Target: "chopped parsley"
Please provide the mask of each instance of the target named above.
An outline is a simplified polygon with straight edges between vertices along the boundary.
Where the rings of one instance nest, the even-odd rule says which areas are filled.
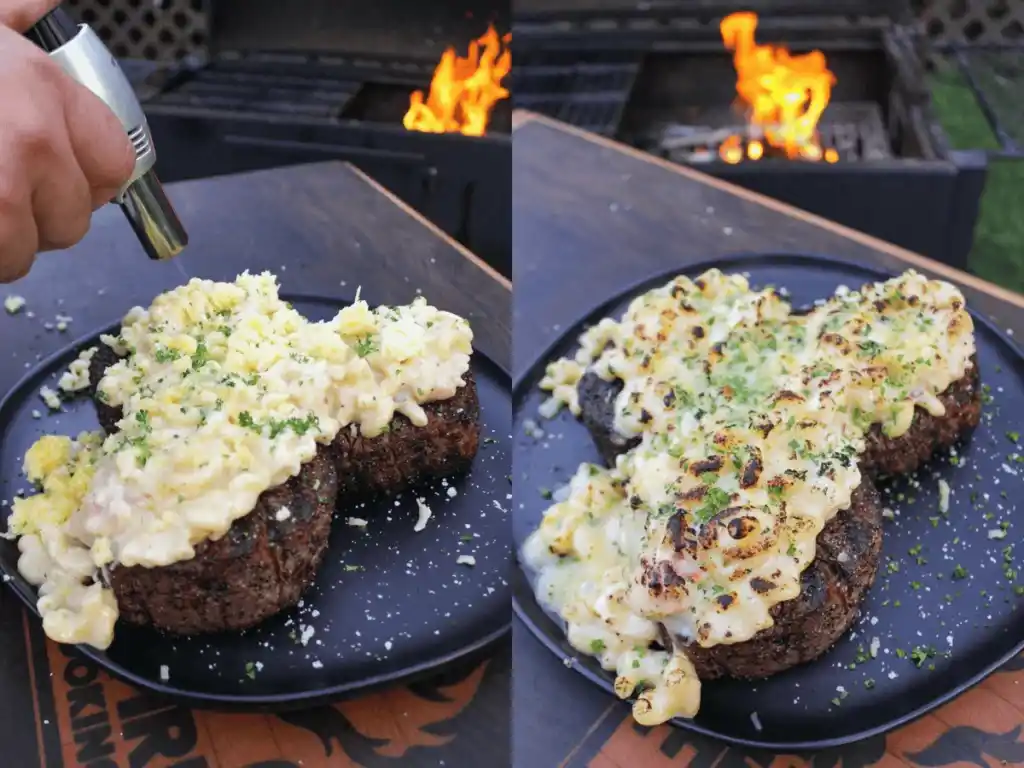
[[[172,362],[180,358],[181,354],[177,350],[165,347],[158,347],[155,352],[155,358],[158,363],[165,363]]]
[[[604,652],[606,646],[604,641],[600,639],[596,639],[591,641],[590,648],[592,653],[596,655]]]
[[[192,362],[191,367],[193,371],[198,371],[210,361],[209,352],[204,342],[200,341],[197,345],[197,347],[191,358]]]
[[[919,668],[921,668],[925,662],[936,655],[936,651],[932,647],[918,646],[913,649],[910,654],[911,661]]]
[[[379,350],[378,349],[371,335],[367,335],[357,340],[355,347],[355,351],[360,358],[363,358]]]
[[[711,487],[705,496],[703,504],[693,512],[695,517],[702,524],[706,523],[727,506],[731,499],[731,495],[727,492],[717,487]]]
[[[957,565],[952,573],[952,578],[955,580],[962,580],[967,578],[968,574],[967,570],[962,567],[961,565]]]

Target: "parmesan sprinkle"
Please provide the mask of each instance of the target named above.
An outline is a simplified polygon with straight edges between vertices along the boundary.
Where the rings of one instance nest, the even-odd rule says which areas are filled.
[[[432,515],[432,511],[423,498],[417,498],[416,501],[418,512],[418,518],[416,523],[414,526],[414,531],[419,532],[423,531]]]

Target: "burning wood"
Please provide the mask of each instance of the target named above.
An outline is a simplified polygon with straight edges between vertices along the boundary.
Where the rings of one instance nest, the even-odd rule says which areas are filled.
[[[511,92],[500,84],[511,70],[510,33],[500,37],[492,25],[483,36],[471,43],[466,57],[459,57],[451,46],[444,52],[435,70],[427,98],[420,89],[411,94],[409,109],[402,120],[405,129],[433,133],[459,133],[472,136],[485,136],[491,112],[496,103],[509,97]]]
[[[758,137],[746,143],[738,133],[725,139],[718,148],[721,159],[732,164],[744,159],[757,160],[766,154],[779,153],[790,159],[821,160],[836,162],[839,158],[835,149],[822,147],[817,129],[818,123],[829,101],[835,77],[828,68],[824,54],[818,49],[802,55],[791,54],[785,47],[757,44],[754,36],[759,19],[754,12],[739,12],[726,17],[721,23],[720,30],[724,45],[732,52],[737,78],[736,87],[739,105],[744,109],[750,129],[757,129]]]

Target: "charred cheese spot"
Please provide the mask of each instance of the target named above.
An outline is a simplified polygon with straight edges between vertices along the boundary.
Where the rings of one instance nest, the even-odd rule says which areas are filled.
[[[743,467],[740,478],[740,488],[750,488],[757,484],[763,468],[760,451],[755,448],[752,452],[751,457]]]
[[[724,461],[723,457],[719,455],[715,455],[693,463],[690,467],[690,471],[693,475],[698,476],[710,472],[717,472],[723,467]]]

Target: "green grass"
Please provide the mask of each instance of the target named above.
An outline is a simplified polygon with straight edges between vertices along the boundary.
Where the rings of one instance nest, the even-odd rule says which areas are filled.
[[[1006,288],[1024,293],[1024,218],[1021,214],[1021,202],[1024,198],[1024,160],[990,161],[972,249],[969,259],[969,267],[980,276]],[[955,149],[999,149],[999,144],[975,101],[973,94],[956,68],[942,68],[932,76],[930,84],[936,113]]]

